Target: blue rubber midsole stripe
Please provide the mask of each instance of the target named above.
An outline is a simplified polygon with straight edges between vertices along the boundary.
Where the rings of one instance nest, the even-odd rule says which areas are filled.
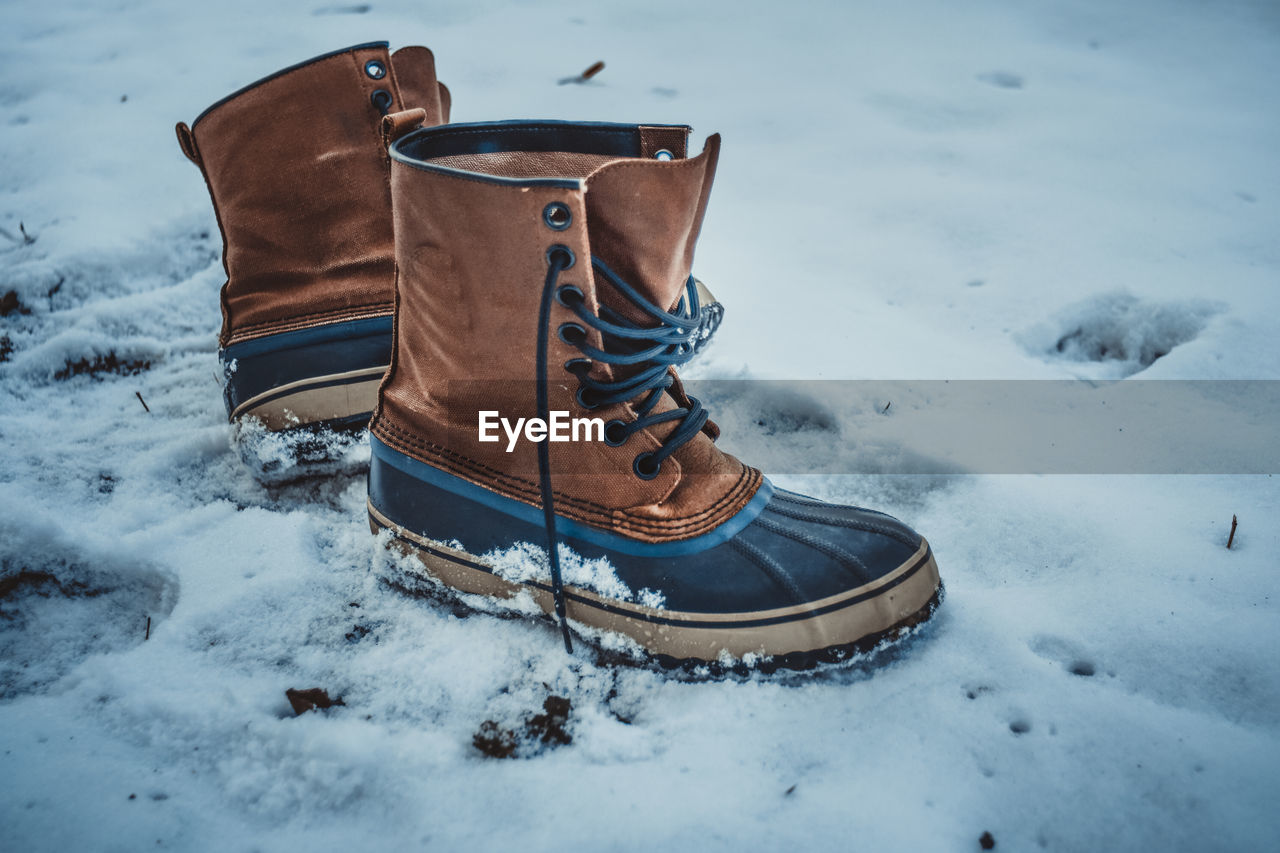
[[[663,543],[645,543],[606,531],[557,515],[556,525],[559,535],[632,556],[657,558],[682,556],[699,553],[728,541],[748,525],[763,511],[773,492],[772,484],[766,478],[746,506],[710,532],[688,539]],[[544,528],[543,509],[501,495],[395,450],[371,435],[372,454],[375,459],[393,467],[414,478],[529,524]],[[377,507],[386,514],[388,507]],[[388,517],[394,518],[394,513],[388,513]]]
[[[248,358],[321,344],[330,343],[358,338],[391,335],[393,326],[393,316],[387,315],[324,325],[311,328],[269,335],[230,345],[220,350],[220,358],[224,363],[234,359]]]
[[[932,557],[931,549],[927,549],[912,565],[889,582],[857,595],[823,606],[786,615],[733,621],[671,618],[604,602],[582,596],[566,587],[564,594],[566,599],[577,604],[653,624],[687,628],[731,630],[791,623],[829,614],[881,595],[885,592],[906,582],[925,566]],[[393,537],[408,546],[473,570],[495,575],[492,569],[475,561],[464,559],[392,532]],[[550,584],[532,580],[526,580],[518,583],[549,593],[553,592]]]

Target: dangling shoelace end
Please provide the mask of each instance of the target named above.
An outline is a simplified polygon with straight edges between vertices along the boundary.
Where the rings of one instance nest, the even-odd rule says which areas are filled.
[[[573,253],[565,246],[554,246],[547,252],[548,269],[540,306],[539,325],[537,408],[540,418],[548,418],[548,355],[550,314],[553,298],[570,308],[585,325],[598,331],[606,348],[599,349],[586,344],[584,327],[567,324],[561,327],[562,339],[567,329],[577,329],[572,343],[590,360],[631,369],[613,381],[591,378],[585,370],[576,371],[580,383],[579,400],[590,409],[631,400],[637,417],[633,422],[612,421],[614,444],[623,444],[636,432],[668,422],[678,422],[657,451],[646,451],[635,457],[633,469],[637,477],[647,480],[657,477],[663,461],[700,432],[709,415],[696,398],[687,397],[689,405],[653,414],[655,407],[674,382],[668,369],[685,364],[718,323],[718,314],[712,319],[710,330],[702,314],[695,281],[691,275],[675,314],[656,306],[595,257],[590,261],[599,275],[655,324],[642,326],[603,305],[599,314],[588,310],[579,288],[566,284],[557,297],[559,274],[574,265]],[[538,443],[540,489],[545,522],[553,598],[567,653],[573,652],[560,566],[548,442]]]
[[[551,476],[549,447],[547,442],[539,442],[538,449],[540,490],[547,536],[547,549],[554,607],[561,630],[566,652],[571,655],[573,650],[561,575],[558,550],[558,539]],[[548,270],[540,305],[538,335],[536,403],[539,417],[545,420],[549,417],[548,377],[547,370],[549,329],[551,305],[559,275],[573,264],[573,255],[567,247],[557,246],[548,251]]]

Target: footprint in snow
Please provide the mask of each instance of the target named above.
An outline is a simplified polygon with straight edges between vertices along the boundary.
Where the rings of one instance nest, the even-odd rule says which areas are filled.
[[[1029,648],[1040,657],[1060,665],[1064,671],[1074,676],[1085,678],[1096,676],[1098,669],[1094,656],[1072,641],[1050,635],[1040,635],[1031,641]]]
[[[171,611],[177,600],[177,581],[160,569],[101,555],[81,554],[50,544],[48,536],[33,535],[0,525],[0,540],[6,543],[0,554],[0,702],[40,691],[56,682],[91,655],[123,651],[141,643]]]
[[[1067,308],[1052,321],[1038,326],[1023,335],[1023,344],[1030,352],[1050,360],[1096,366],[1091,379],[1118,379],[1141,372],[1176,348],[1193,340],[1204,330],[1211,318],[1222,310],[1221,305],[1203,300],[1160,302],[1142,300],[1128,293],[1119,292],[1097,295]]]

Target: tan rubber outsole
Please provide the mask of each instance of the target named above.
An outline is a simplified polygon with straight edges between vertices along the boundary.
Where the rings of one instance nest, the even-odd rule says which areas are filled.
[[[274,388],[247,400],[236,408],[231,415],[232,420],[244,417],[253,417],[261,420],[268,430],[277,431],[313,424],[338,420],[373,411],[377,403],[377,390],[387,367],[383,366],[344,373],[310,378]]]

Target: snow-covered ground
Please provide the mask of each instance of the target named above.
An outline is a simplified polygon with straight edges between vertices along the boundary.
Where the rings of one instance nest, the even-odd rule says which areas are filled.
[[[309,56],[369,39],[431,46],[460,120],[533,117],[689,123],[726,141],[696,268],[729,306],[726,322],[697,375],[786,379],[1280,378],[1280,9],[1272,2],[985,0],[971,3],[509,2],[231,2],[197,5],[145,0],[4,3],[0,33],[0,289],[0,390],[0,849],[568,849],[975,849],[986,832],[1000,850],[1278,849],[1280,790],[1280,488],[1271,476],[909,476],[910,464],[875,475],[779,477],[787,486],[896,513],[930,537],[949,592],[941,612],[920,634],[867,664],[827,673],[695,684],[563,654],[557,630],[541,623],[470,615],[387,586],[395,572],[367,532],[361,474],[266,489],[251,477],[230,442],[215,375],[219,239],[202,180],[178,150],[171,127],[242,84]],[[518,760],[484,758],[472,738],[485,720],[518,731],[551,694],[570,699],[567,747],[522,746]],[[725,446],[815,440],[729,413]],[[345,704],[295,717],[283,691],[322,686]],[[856,453],[856,429],[824,432],[831,453]],[[555,85],[600,58],[608,67],[590,85]],[[1233,513],[1241,520],[1233,550],[1224,547]],[[887,459],[930,454],[908,444]]]

